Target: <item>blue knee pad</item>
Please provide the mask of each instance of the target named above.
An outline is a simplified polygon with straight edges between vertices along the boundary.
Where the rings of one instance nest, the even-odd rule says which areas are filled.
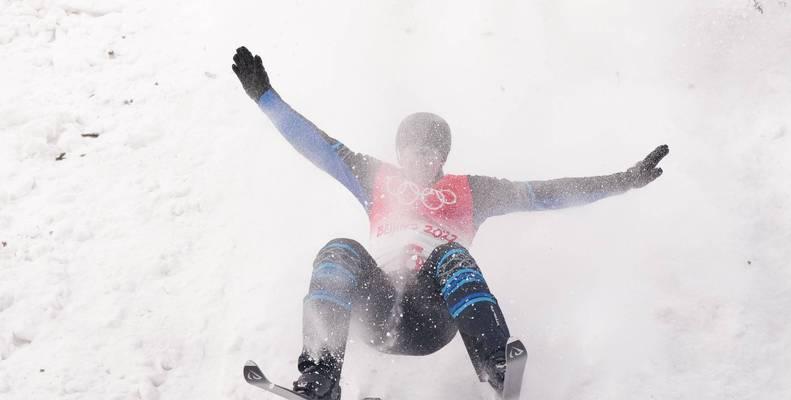
[[[370,256],[361,244],[351,239],[334,239],[325,245],[319,252],[314,262],[309,294],[305,301],[316,301],[332,303],[348,311],[351,310],[354,291],[358,286],[360,279],[371,266]]]
[[[456,243],[448,243],[435,249],[429,258],[429,262],[436,260],[432,265],[432,275],[439,286],[441,294],[447,305],[451,316],[456,319],[477,303],[490,303],[497,304],[496,299],[491,293],[477,264],[466,248]]]

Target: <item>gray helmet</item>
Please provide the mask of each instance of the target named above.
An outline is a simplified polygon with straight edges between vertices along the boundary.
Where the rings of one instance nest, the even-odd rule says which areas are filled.
[[[436,114],[425,112],[420,112],[411,114],[404,118],[399,125],[396,138],[396,148],[398,152],[406,145],[412,143],[418,143],[422,145],[431,147],[440,151],[443,161],[446,160],[451,146],[451,134],[449,125],[445,120]]]

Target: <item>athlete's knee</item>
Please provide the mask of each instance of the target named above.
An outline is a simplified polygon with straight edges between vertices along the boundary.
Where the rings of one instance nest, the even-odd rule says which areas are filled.
[[[323,250],[339,249],[340,250],[348,251],[358,256],[363,252],[365,252],[364,246],[357,241],[353,239],[349,238],[334,238],[327,243],[323,248]]]
[[[429,269],[440,293],[445,302],[451,317],[455,320],[464,314],[480,308],[477,303],[488,303],[498,309],[496,299],[492,294],[476,262],[467,249],[461,245],[454,243],[450,243],[437,247],[429,258],[432,263],[432,269]]]
[[[370,269],[375,267],[375,263],[370,255],[364,247],[358,242],[352,239],[344,238],[337,238],[330,241],[320,250],[313,263],[314,273],[323,270],[334,270],[349,274],[354,278],[358,278]]]
[[[324,246],[318,253],[314,261],[309,293],[305,300],[313,304],[328,304],[338,306],[347,311],[351,310],[353,297],[360,280],[360,274],[362,270],[362,260],[366,250],[357,242],[350,239],[333,239]]]
[[[466,248],[457,242],[451,242],[439,246],[435,248],[426,261],[430,266],[429,271],[434,279],[442,285],[451,276],[459,271],[464,269],[479,270],[477,263]]]

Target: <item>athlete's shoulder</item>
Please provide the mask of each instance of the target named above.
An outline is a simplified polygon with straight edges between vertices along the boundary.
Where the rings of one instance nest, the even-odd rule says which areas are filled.
[[[451,182],[453,182],[457,184],[463,184],[468,185],[471,177],[471,175],[461,174],[444,174],[440,181]]]

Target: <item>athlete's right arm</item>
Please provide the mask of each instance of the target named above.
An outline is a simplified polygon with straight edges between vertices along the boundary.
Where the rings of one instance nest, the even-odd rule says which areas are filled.
[[[299,152],[315,165],[332,176],[350,190],[366,209],[370,208],[373,176],[381,162],[372,157],[351,151],[343,144],[325,133],[287,104],[271,86],[259,56],[253,57],[247,48],[242,47],[237,50],[232,67],[249,96],[256,101],[260,109],[265,113],[287,141]]]
[[[274,89],[269,89],[258,100],[259,107],[265,113],[287,141],[300,153],[315,165],[329,174],[351,191],[364,207],[369,208],[373,174],[380,162],[372,157],[352,151],[342,143],[328,135],[284,102]]]

